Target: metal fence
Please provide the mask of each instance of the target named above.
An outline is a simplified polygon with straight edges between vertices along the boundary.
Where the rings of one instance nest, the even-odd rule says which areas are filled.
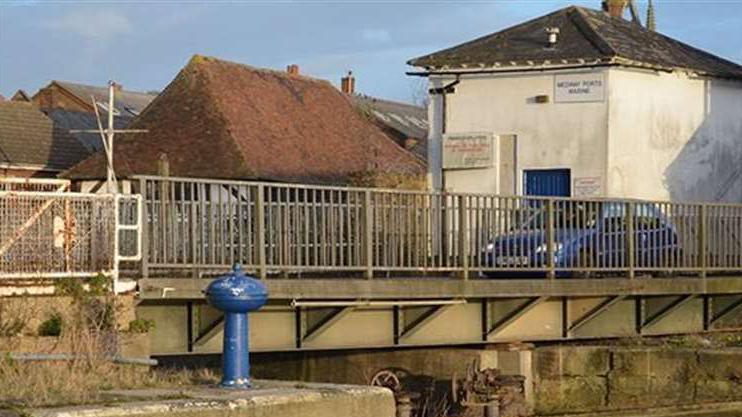
[[[141,249],[141,197],[87,194],[63,192],[21,191],[0,191],[0,279],[27,279],[93,276],[100,273],[112,274],[116,279],[118,271],[118,262],[124,260],[139,260]]]
[[[742,271],[742,205],[694,204],[625,200],[590,200],[439,193],[176,178],[138,177],[135,188],[145,200],[144,255],[142,266],[144,276],[164,271],[197,274],[223,271],[236,261],[263,277],[319,273],[363,274],[367,278],[397,274],[456,274],[460,276],[538,274],[549,276],[588,276],[610,273],[634,276],[638,273],[704,274],[727,271]]]
[[[113,252],[113,236],[115,224],[113,198],[65,193],[23,192],[0,192],[0,274],[0,278],[27,278],[88,275],[112,270]]]

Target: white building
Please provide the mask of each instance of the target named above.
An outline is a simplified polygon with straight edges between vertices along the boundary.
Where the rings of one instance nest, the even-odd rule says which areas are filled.
[[[431,91],[428,171],[430,188],[485,193],[625,197],[669,200],[742,202],[742,67],[605,12],[577,7],[570,7],[485,37],[409,61],[410,65],[425,69],[415,74],[429,77]]]

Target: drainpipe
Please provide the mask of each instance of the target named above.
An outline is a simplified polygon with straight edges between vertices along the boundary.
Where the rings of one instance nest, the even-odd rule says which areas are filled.
[[[460,83],[460,76],[456,74],[456,78],[453,82],[438,88],[432,88],[428,91],[430,95],[441,95],[442,103],[441,128],[441,141],[443,136],[447,131],[447,94],[451,94],[455,93],[455,86]],[[445,178],[441,164],[441,184],[442,191],[446,191],[445,182]],[[442,164],[442,151],[441,153],[441,162]]]
[[[456,78],[453,82],[438,88],[433,88],[428,91],[430,95],[441,94],[442,102],[441,129],[441,137],[440,164],[441,192],[446,192],[446,183],[442,161],[443,157],[442,146],[443,135],[445,135],[447,131],[447,94],[451,94],[455,93],[455,86],[460,83],[460,76],[456,74]],[[448,230],[446,209],[445,208],[446,204],[444,199],[443,207],[441,207],[442,213],[443,215],[441,221],[441,230]],[[448,239],[444,238],[442,240],[442,254],[448,253]]]

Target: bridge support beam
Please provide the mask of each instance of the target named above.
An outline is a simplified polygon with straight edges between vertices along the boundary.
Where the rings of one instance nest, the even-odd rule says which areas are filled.
[[[256,351],[274,351],[445,346],[484,346],[488,344],[609,338],[690,334],[739,328],[742,323],[742,294],[688,294],[640,295],[625,294],[590,296],[471,297],[461,300],[458,294],[450,294],[448,301],[440,299],[428,301],[398,298],[393,301],[379,300],[373,303],[359,302],[355,299],[329,298],[325,301],[316,300],[306,306],[293,305],[291,300],[274,299],[265,309],[251,315],[251,347]],[[158,354],[219,352],[222,315],[200,300],[143,300],[137,307],[137,317],[155,320],[155,328],[151,333],[153,353]]]

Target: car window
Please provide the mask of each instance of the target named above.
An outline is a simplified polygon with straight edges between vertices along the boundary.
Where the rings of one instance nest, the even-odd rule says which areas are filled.
[[[664,218],[665,218],[660,208],[653,204],[637,204],[635,211],[635,221],[637,229],[644,230],[657,229],[663,227],[665,223]]]
[[[601,210],[601,206],[593,203],[585,203],[577,202],[566,207],[561,206],[554,209],[554,224],[556,228],[575,229],[583,229],[595,227],[598,221]],[[541,229],[546,227],[546,208],[540,207],[530,213],[525,222],[521,223],[523,229]]]

